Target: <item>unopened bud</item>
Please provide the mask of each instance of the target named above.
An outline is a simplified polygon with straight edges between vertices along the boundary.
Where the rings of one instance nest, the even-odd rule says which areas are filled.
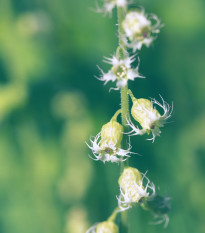
[[[123,126],[121,124],[114,120],[111,120],[111,121],[104,125],[101,130],[101,141],[100,146],[103,147],[104,145],[111,144],[115,145],[116,147],[120,147],[121,141],[122,141],[123,133]]]
[[[118,182],[121,188],[124,189],[126,188],[128,183],[130,184],[133,183],[140,183],[142,181],[142,177],[141,174],[138,169],[130,167],[126,168],[125,168],[121,176],[120,177]]]
[[[157,121],[161,116],[158,111],[155,108],[154,109],[151,101],[147,99],[134,99],[133,101],[133,105],[131,111],[131,113],[134,119],[139,122],[143,129],[148,130],[148,132],[156,127]]]
[[[142,177],[140,172],[135,168],[127,167],[129,168],[125,168],[121,176],[120,177],[118,182],[122,190],[126,195],[126,196],[130,201],[131,202],[136,203],[140,200],[146,191],[144,191],[144,189],[142,185]],[[143,195],[142,194],[143,192]]]

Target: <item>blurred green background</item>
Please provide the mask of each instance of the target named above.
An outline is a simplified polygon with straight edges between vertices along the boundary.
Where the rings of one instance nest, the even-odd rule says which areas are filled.
[[[117,44],[116,11],[111,18],[107,18],[90,10],[95,7],[95,0],[34,0],[0,0],[0,233],[82,233],[96,222],[103,221],[111,214],[112,210],[117,204],[116,196],[119,192],[117,181],[120,169],[118,165],[92,161],[88,156],[89,151],[85,144],[89,137],[98,133],[102,125],[108,121],[112,115],[119,107],[119,92],[109,92],[110,85],[105,86],[93,76],[98,74],[97,64],[105,70],[109,67],[102,62],[103,56],[111,56],[115,51]],[[132,137],[133,150],[144,156],[133,156],[129,163],[143,172],[148,171],[148,176],[155,184],[161,194],[171,195],[172,209],[170,213],[170,223],[165,230],[162,225],[154,226],[148,223],[153,221],[153,216],[139,208],[133,208],[129,215],[130,233],[140,232],[205,233],[205,227],[205,27],[205,0],[173,0],[169,1],[155,0],[138,0],[139,5],[144,6],[147,11],[155,13],[161,18],[165,25],[151,49],[143,48],[140,54],[141,63],[140,72],[148,78],[144,80],[138,79],[129,85],[136,97],[159,98],[160,93],[168,103],[174,102],[174,116],[162,131],[161,137],[153,144],[144,137]]]

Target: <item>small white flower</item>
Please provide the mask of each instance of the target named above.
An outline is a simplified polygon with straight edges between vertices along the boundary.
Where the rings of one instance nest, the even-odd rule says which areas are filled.
[[[129,79],[133,81],[136,78],[145,78],[139,74],[139,58],[138,61],[138,65],[136,68],[132,69],[131,65],[135,60],[135,56],[128,56],[130,55],[126,52],[124,52],[124,58],[122,59],[117,58],[117,56],[115,55],[111,58],[105,58],[104,62],[105,62],[112,65],[112,68],[106,73],[104,73],[102,69],[99,68],[102,74],[103,75],[99,78],[98,79],[105,82],[106,85],[108,83],[106,82],[112,81],[112,82],[116,81],[116,84],[117,88],[115,89],[119,89],[126,86]]]
[[[91,145],[89,145],[86,143],[88,147],[92,150],[94,158],[90,156],[90,157],[95,160],[101,160],[103,163],[108,162],[114,162],[118,163],[124,161],[129,157],[131,157],[128,155],[134,152],[130,152],[131,147],[129,144],[129,148],[125,150],[121,148],[121,143],[123,136],[123,129],[122,125],[115,120],[116,116],[115,114],[114,116],[111,120],[111,121],[104,125],[103,126],[100,133],[98,133],[96,137],[92,140],[93,139],[90,139]]]
[[[143,44],[149,47],[152,42],[155,38],[153,35],[159,33],[162,26],[161,22],[160,21],[157,16],[153,14],[147,15],[145,14],[144,10],[139,10],[141,11],[130,11],[126,16],[122,24],[124,29],[125,35],[123,38],[126,45],[128,47],[132,48],[135,53],[136,50],[140,50]],[[152,22],[154,21],[155,23]]]
[[[148,188],[149,189],[153,192],[151,192],[152,196],[154,192],[155,194],[155,188],[154,184],[150,182],[148,178],[145,175],[145,173],[142,177],[141,174],[136,168],[127,167],[129,168],[125,168],[122,174],[119,179],[120,191],[120,195],[118,199],[118,203],[119,207],[122,211],[126,210],[130,208],[135,204],[139,202],[142,198],[147,197],[151,194],[148,192]],[[144,188],[143,184],[144,180],[144,179],[146,179],[147,182]]]
[[[149,134],[151,131],[152,135],[152,138],[147,140],[151,140],[154,142],[156,136],[160,136],[161,132],[160,128],[163,127],[167,120],[171,117],[173,110],[173,105],[169,106],[169,104],[163,100],[164,99],[160,96],[162,100],[162,104],[157,101],[157,100],[153,99],[149,100],[145,99],[136,99],[133,95],[132,97],[133,105],[131,111],[131,113],[134,119],[139,122],[142,127],[142,129],[140,129],[133,124],[130,120],[126,121],[131,128],[130,136],[139,135],[145,134],[145,133]],[[162,115],[160,114],[154,105],[155,104],[161,107],[164,111]]]
[[[127,0],[105,0],[104,3],[104,5],[100,8],[101,7],[97,6],[97,12],[99,13],[103,13],[111,15],[114,8],[116,7],[120,7],[125,8],[127,5]]]
[[[103,163],[108,162],[117,163],[125,161],[128,157],[131,157],[128,155],[132,153],[130,151],[131,147],[129,144],[129,148],[126,150],[122,149],[118,147],[116,142],[110,141],[105,142],[102,144],[101,145],[102,139],[100,139],[101,135],[101,131],[100,133],[98,133],[94,140],[90,139],[91,144],[92,144],[91,146],[86,143],[88,147],[92,150],[94,158],[91,155],[90,157],[94,160],[101,160]]]

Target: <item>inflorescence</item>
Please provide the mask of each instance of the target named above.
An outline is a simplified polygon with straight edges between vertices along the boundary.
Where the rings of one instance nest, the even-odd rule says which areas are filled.
[[[133,154],[138,154],[130,151],[132,148],[130,142],[123,143],[124,139],[133,136],[152,135],[148,139],[154,142],[156,137],[161,135],[161,128],[165,125],[172,114],[173,110],[173,104],[169,105],[160,95],[161,100],[160,102],[155,99],[137,98],[133,95],[132,91],[128,89],[128,82],[133,81],[137,78],[146,78],[139,73],[139,56],[137,66],[133,65],[136,60],[136,51],[140,51],[143,46],[149,47],[157,37],[157,35],[163,25],[157,16],[153,14],[147,14],[144,9],[139,8],[128,10],[129,4],[128,0],[104,0],[102,7],[97,6],[97,12],[103,13],[111,15],[114,8],[121,10],[121,22],[119,19],[119,45],[114,55],[110,58],[105,57],[104,61],[112,66],[106,73],[99,67],[101,74],[98,79],[106,84],[110,81],[116,85],[110,89],[119,90],[127,90],[125,94],[130,96],[132,103],[130,114],[127,111],[126,120],[126,124],[119,123],[117,119],[120,114],[123,116],[122,106],[113,116],[110,121],[103,125],[100,132],[94,137],[90,137],[90,142],[86,143],[92,152],[89,156],[96,161],[108,162],[122,164],[125,160],[126,163],[118,181],[120,193],[117,197],[118,205],[111,216],[106,221],[96,224],[89,229],[86,233],[119,233],[119,229],[115,222],[115,219],[118,213],[121,213],[135,206],[140,205],[143,209],[151,211],[158,220],[157,223],[164,222],[166,226],[169,220],[168,215],[170,208],[170,198],[161,196],[156,193],[155,186],[147,177],[146,174],[141,173],[139,170],[128,165],[128,158]],[[125,128],[130,129],[125,131]],[[120,13],[118,12],[118,18]]]

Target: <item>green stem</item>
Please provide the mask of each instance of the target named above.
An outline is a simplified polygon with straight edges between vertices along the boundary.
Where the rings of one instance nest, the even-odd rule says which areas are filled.
[[[129,116],[129,110],[128,93],[128,85],[125,85],[127,86],[121,88],[121,109],[122,123],[125,133],[127,130],[127,119]],[[126,47],[124,43],[122,38],[123,30],[122,23],[124,19],[125,15],[124,14],[124,10],[122,7],[118,7],[118,21],[119,39],[119,46],[124,50],[126,50]],[[127,211],[124,211],[122,212],[121,213],[120,232],[123,233],[128,233],[128,220]],[[123,139],[122,146],[123,149],[127,149],[128,145],[128,137],[125,135],[123,135]],[[125,166],[128,166],[128,158],[125,163],[121,163],[121,174]],[[123,59],[123,51],[122,52],[122,54],[120,54],[122,57]]]
[[[119,46],[124,49],[126,50],[126,47],[123,41],[122,36],[124,32],[122,24],[123,21],[125,16],[124,15],[124,11],[126,10],[121,7],[118,7],[117,11],[118,21],[118,30],[119,42]]]
[[[133,94],[131,90],[129,89],[127,93],[129,94],[132,100],[133,101],[137,100],[136,99]]]
[[[112,120],[117,121],[117,118],[120,113],[121,113],[121,109],[120,109],[117,111],[116,112],[111,119],[111,122]]]

